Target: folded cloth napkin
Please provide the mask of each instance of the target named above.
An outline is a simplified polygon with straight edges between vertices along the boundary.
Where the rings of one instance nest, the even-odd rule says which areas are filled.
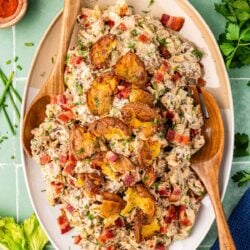
[[[250,248],[250,188],[248,188],[248,189],[243,196],[238,204],[235,208],[230,216],[228,221],[229,225],[236,247],[237,250],[249,250]],[[211,250],[215,250],[219,249],[218,242],[218,238],[215,243],[212,247]]]

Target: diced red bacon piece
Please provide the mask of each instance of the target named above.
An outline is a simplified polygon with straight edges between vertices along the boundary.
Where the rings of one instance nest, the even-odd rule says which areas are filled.
[[[112,20],[107,20],[106,22],[105,20],[105,25],[108,25],[111,29],[115,24],[116,23]]]
[[[59,157],[59,164],[65,164],[67,162],[68,158],[68,156],[63,154],[60,154]]]
[[[180,207],[179,205],[179,221],[182,226],[191,226],[192,224],[190,220],[188,218],[186,212],[186,207],[185,205],[181,205]]]
[[[75,210],[75,209],[72,205],[68,204],[66,206],[66,210],[70,213],[72,214]]]
[[[166,119],[173,120],[175,115],[174,114],[173,112],[168,110],[169,111],[165,111],[163,114],[163,115]]]
[[[89,17],[85,14],[81,14],[79,17],[79,19],[87,19]]]
[[[162,82],[164,79],[164,73],[162,73],[162,72],[158,70],[158,71],[155,72],[154,76],[154,80],[157,82]]]
[[[166,249],[163,243],[157,243],[155,247],[155,250],[166,250]]]
[[[62,215],[57,218],[57,221],[60,228],[61,234],[63,234],[71,230],[71,226],[70,225],[67,217],[66,216],[65,212],[63,212]]]
[[[115,222],[115,226],[119,228],[124,227],[125,227],[125,224],[123,219],[122,218],[118,218]]]
[[[124,24],[123,22],[119,24],[118,29],[122,31],[127,31],[128,28],[127,27],[125,24],[125,22]]]
[[[116,250],[116,247],[114,246],[109,246],[105,249],[108,250]]]
[[[169,197],[169,201],[171,202],[175,202],[180,200],[181,196],[181,190],[177,187],[175,188],[174,188]]]
[[[206,85],[206,80],[204,78],[200,77],[197,81],[200,86],[203,87]]]
[[[190,129],[190,133],[191,137],[193,137],[199,134],[199,130],[197,129]]]
[[[67,111],[65,111],[61,113],[61,114],[57,116],[57,120],[58,120],[62,123],[66,123],[75,118],[75,116],[73,112],[74,111],[69,110]]]
[[[166,59],[170,59],[172,55],[166,47],[162,45],[160,45],[159,48],[160,53],[162,57]]]
[[[120,85],[116,88],[118,88],[118,93],[115,95],[120,99],[127,99],[129,96],[131,92],[131,84],[127,83],[122,84],[124,85]]]
[[[65,95],[54,95],[50,97],[50,103],[53,104],[58,104],[63,105],[67,103],[67,100]]]
[[[83,61],[83,57],[79,56],[72,56],[70,59],[70,64],[74,66],[76,66],[82,63]]]
[[[163,14],[161,20],[161,22],[163,25],[164,26],[171,29],[175,31],[180,31],[184,24],[185,20],[183,17],[178,17],[172,16],[165,14]]]
[[[99,239],[100,243],[104,243],[103,244],[107,243],[110,239],[114,238],[115,234],[114,233],[111,229],[105,229],[101,234],[98,239]]]
[[[169,224],[174,220],[176,220],[178,216],[177,213],[176,209],[174,205],[170,205],[168,208],[167,214],[164,218],[164,221],[168,224]]]
[[[83,238],[79,235],[78,235],[74,237],[74,244],[78,245],[80,243],[82,239]]]
[[[143,43],[149,43],[150,41],[150,39],[147,33],[143,32],[145,33],[140,34],[138,38],[140,42],[141,41]]]
[[[51,157],[47,154],[43,153],[41,157],[40,158],[40,164],[43,165],[47,164],[51,161]]]
[[[77,162],[76,160],[70,160],[70,159],[66,162],[63,172],[68,174],[73,175],[73,172],[76,166]]]
[[[168,227],[166,226],[161,226],[160,229],[160,233],[165,234],[167,233],[168,229]]]
[[[111,162],[115,162],[119,159],[118,155],[111,151],[108,151],[106,155],[106,158]]]
[[[167,133],[166,139],[170,142],[173,142],[186,145],[190,143],[190,137],[186,135],[183,135],[178,133],[174,130],[173,129],[169,129]]]
[[[172,81],[176,82],[181,79],[182,76],[181,75],[179,72],[175,72],[172,76]]]
[[[171,192],[169,191],[171,190],[165,189],[159,189],[158,192],[161,197],[169,197]]]
[[[50,184],[53,188],[54,192],[57,194],[61,194],[62,191],[64,186],[63,183],[58,182],[54,181],[53,180]]]
[[[134,186],[139,180],[140,179],[139,175],[135,172],[136,173],[129,172],[131,173],[126,173],[122,178],[123,181],[125,186],[128,187]]]

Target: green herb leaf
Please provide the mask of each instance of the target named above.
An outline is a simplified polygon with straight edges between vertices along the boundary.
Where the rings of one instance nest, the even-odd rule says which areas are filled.
[[[23,68],[19,65],[17,65],[17,69],[20,71],[22,71]]]
[[[192,51],[192,54],[198,58],[200,61],[204,55],[204,53],[197,48],[193,48],[195,49]]]
[[[239,26],[235,24],[229,23],[228,27],[227,28],[226,38],[229,40],[238,40],[239,38],[239,34],[240,30]]]
[[[232,180],[237,183],[238,183],[239,188],[240,187],[244,185],[248,182],[250,181],[250,172],[248,172],[244,170],[237,172],[236,174],[232,176]]]
[[[148,8],[152,6],[155,2],[155,0],[149,0],[148,7]]]
[[[11,60],[7,60],[6,62],[6,66],[7,65],[11,64]]]
[[[223,54],[223,55],[227,56],[231,54],[234,50],[235,48],[232,44],[228,43],[222,43],[224,44],[220,45],[221,50]]]
[[[235,136],[234,154],[234,156],[245,156],[250,155],[249,140],[249,136],[247,134],[243,133],[244,134],[236,133]]]
[[[247,86],[250,86],[250,81],[248,81]]]
[[[249,42],[250,40],[250,27],[246,29],[245,29],[242,33],[240,37],[241,40]]]
[[[34,45],[34,43],[30,42],[26,42],[24,45],[28,47],[33,47]]]

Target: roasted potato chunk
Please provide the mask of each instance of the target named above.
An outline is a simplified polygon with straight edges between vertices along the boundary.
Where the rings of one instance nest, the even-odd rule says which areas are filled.
[[[101,216],[105,218],[108,218],[112,216],[118,215],[123,208],[125,207],[126,203],[119,195],[112,193],[104,192],[102,193],[103,199],[102,203],[99,208]]]
[[[134,88],[132,88],[132,90],[129,96],[129,100],[131,103],[136,102],[140,102],[149,105],[151,107],[155,106],[154,105],[154,98],[152,94],[142,89]]]
[[[108,66],[108,62],[112,51],[116,48],[117,44],[117,40],[115,35],[109,34],[102,37],[97,41],[94,43],[92,47],[90,52],[90,56],[91,62],[94,67],[94,68],[99,69],[103,68],[107,66]]]
[[[89,127],[89,132],[98,137],[105,138],[103,139],[109,140],[113,138],[120,139],[127,139],[131,136],[131,131],[127,125],[117,118],[111,117],[104,117],[92,123]]]
[[[114,75],[110,73],[108,74],[102,75],[98,77],[93,81],[91,86],[87,93],[87,104],[89,109],[94,115],[98,115],[101,116],[108,113],[110,110],[112,106],[113,101],[116,88],[118,84],[118,78]]]
[[[128,188],[128,190],[124,193],[126,194],[125,199],[127,203],[126,207],[121,211],[121,215],[124,216],[128,215],[134,208],[138,208],[141,209],[144,214],[145,215],[148,222],[151,221],[155,213],[155,203],[153,198],[146,188],[141,184],[137,184],[136,186],[132,188]]]
[[[98,140],[94,135],[87,131],[87,129],[83,127],[78,126],[74,126],[70,131],[70,141],[69,139],[70,145],[70,151],[77,160],[81,160],[85,158],[90,157],[95,153],[99,151],[100,151]]]
[[[96,155],[92,161],[91,164],[93,168],[100,168],[103,174],[107,176],[112,180],[115,180],[119,175],[127,173],[135,170],[135,166],[134,165],[128,158],[124,156],[119,154],[115,154],[111,151],[105,152],[104,151],[97,154]]]
[[[147,82],[147,72],[146,72],[144,64],[136,54],[131,52],[128,52],[119,59],[114,67],[114,71],[117,76],[121,79],[133,84],[139,87],[144,87]]]
[[[146,168],[152,165],[154,159],[158,157],[160,153],[161,148],[161,144],[159,142],[150,140],[146,140],[148,141],[142,141],[139,143],[138,154],[138,161],[140,165],[142,168]]]
[[[160,116],[155,110],[151,108],[147,105],[139,102],[133,102],[135,103],[130,103],[126,105],[122,108],[122,112],[123,120],[133,129],[135,129],[141,131],[144,135],[147,138],[154,134],[157,130],[160,122]]]

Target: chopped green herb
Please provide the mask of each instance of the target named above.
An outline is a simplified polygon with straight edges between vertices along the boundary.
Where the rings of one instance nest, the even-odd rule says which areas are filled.
[[[17,65],[17,69],[21,71],[22,71],[23,68],[19,65]]]
[[[86,217],[87,215],[88,219],[92,221],[94,219],[94,215],[92,215],[88,210]]]
[[[41,190],[41,192],[46,192],[46,189],[42,189],[44,190]]]
[[[31,42],[27,42],[23,44],[26,45],[24,46],[30,47],[34,46],[34,43]]]
[[[80,148],[77,152],[77,154],[80,154],[85,152],[84,148]]]
[[[157,39],[160,44],[161,45],[165,47],[167,47],[168,42],[167,42],[166,38],[159,38]]]
[[[19,58],[16,56],[15,55],[14,62],[17,62]]]
[[[12,160],[16,158],[15,157],[13,154],[11,157]]]
[[[155,0],[149,0],[148,7],[148,8],[152,6],[155,2]]]
[[[44,72],[43,72],[39,75],[42,77],[43,77],[47,74]]]
[[[17,128],[18,128],[18,125],[15,124],[14,127]]]
[[[138,33],[136,29],[133,29],[131,32],[132,36],[135,36],[133,37],[138,36]]]
[[[135,48],[135,44],[131,43],[130,44],[129,42],[127,47],[134,50]]]
[[[154,90],[158,90],[158,85],[156,83],[152,83],[153,88]]]
[[[7,136],[4,136],[0,137],[0,144],[4,142],[4,141],[8,139],[8,137]]]
[[[99,104],[99,99],[98,98],[94,98],[95,105],[98,109],[100,102]]]
[[[7,60],[6,63],[8,66],[11,62],[11,60]]]
[[[56,63],[55,62],[55,57],[53,56],[52,55],[51,60],[52,64]]]
[[[195,49],[192,51],[192,54],[198,58],[200,61],[204,55],[204,53],[197,48],[193,48]]]
[[[147,14],[151,12],[151,10],[143,10],[141,11],[143,14]]]
[[[237,183],[238,183],[239,188],[240,187],[244,185],[248,182],[250,181],[250,172],[248,172],[244,170],[237,172],[236,174],[232,176],[232,180]]]
[[[239,156],[245,156],[250,155],[250,149],[249,140],[249,136],[247,134],[243,133],[244,134],[236,133],[235,136],[234,154],[234,156],[238,157]]]
[[[156,117],[154,120],[155,125],[156,124],[160,123],[159,122],[159,121]]]
[[[247,86],[250,86],[250,81],[248,81]]]

